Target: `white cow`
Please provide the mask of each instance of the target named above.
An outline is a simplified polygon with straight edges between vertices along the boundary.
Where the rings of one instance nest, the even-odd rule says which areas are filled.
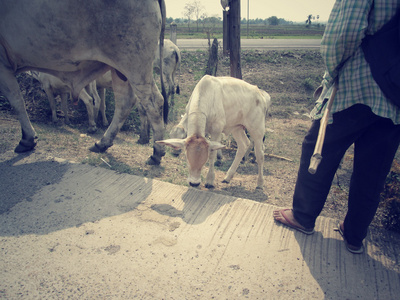
[[[58,122],[55,97],[59,95],[61,99],[61,106],[64,113],[65,124],[69,124],[70,122],[68,115],[68,100],[71,90],[68,85],[67,85],[58,78],[52,75],[34,71],[30,74],[41,83],[41,85],[47,96],[49,101],[52,113],[52,122]],[[93,81],[83,89],[79,95],[79,99],[83,101],[87,109],[89,125],[88,131],[92,133],[96,131],[96,121],[99,109],[103,118],[103,125],[108,127],[108,121],[105,116],[105,106],[103,102],[104,98],[101,99],[97,91],[96,85],[96,81]],[[111,74],[109,71],[110,79],[111,81]]]
[[[257,188],[263,188],[263,174],[264,152],[263,138],[265,133],[265,120],[270,104],[270,97],[268,93],[242,80],[230,77],[214,77],[206,75],[197,84],[186,107],[186,113],[176,130],[176,134],[183,134],[187,131],[187,137],[156,141],[156,143],[169,146],[175,149],[185,149],[189,170],[188,182],[192,186],[198,186],[201,181],[201,169],[209,159],[209,169],[206,179],[206,187],[211,189],[214,185],[214,164],[217,150],[225,147],[219,142],[223,133],[232,134],[237,144],[237,150],[235,158],[223,182],[228,183],[232,178],[239,164],[250,144],[245,131],[247,129],[254,142],[256,158],[258,165],[258,173]],[[205,138],[209,133],[211,142]]]
[[[77,99],[82,89],[91,82],[106,72],[111,70],[113,89],[116,100],[113,120],[101,140],[89,149],[96,152],[104,152],[112,145],[114,139],[136,102],[142,106],[151,123],[155,141],[164,137],[164,120],[167,120],[168,104],[159,92],[154,80],[152,66],[158,42],[163,46],[163,34],[165,26],[165,0],[121,0],[117,2],[100,0],[85,1],[77,0],[59,1],[37,0],[0,0],[0,89],[10,102],[18,115],[22,131],[22,139],[14,151],[19,152],[29,151],[36,146],[36,133],[29,119],[15,75],[20,72],[32,70],[48,73],[57,77],[71,87],[73,99]],[[164,147],[154,143],[153,154],[148,161],[149,164],[158,164],[165,153]],[[164,84],[162,79],[161,84],[164,90]]]

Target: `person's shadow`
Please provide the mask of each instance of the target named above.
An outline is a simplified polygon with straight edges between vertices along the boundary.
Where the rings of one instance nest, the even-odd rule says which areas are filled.
[[[399,299],[400,289],[400,275],[398,263],[400,256],[397,249],[387,242],[383,244],[379,242],[380,237],[377,239],[369,235],[364,243],[366,251],[364,254],[353,254],[348,251],[339,233],[334,231],[335,221],[330,219],[323,223],[319,222],[317,230],[312,236],[307,236],[301,233],[295,232],[295,238],[300,247],[303,258],[315,280],[323,291],[326,299]],[[375,247],[378,242],[380,247]],[[321,231],[321,224],[323,227]]]

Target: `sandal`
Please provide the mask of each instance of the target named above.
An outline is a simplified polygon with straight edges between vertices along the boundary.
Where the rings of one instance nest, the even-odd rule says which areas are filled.
[[[337,227],[338,228],[334,228],[334,230],[339,232],[343,239],[345,243],[346,247],[346,249],[350,252],[354,254],[362,254],[364,251],[364,246],[362,245],[358,247],[350,244],[347,241],[344,235],[344,222],[338,222]]]
[[[307,235],[310,235],[314,233],[314,228],[308,229],[307,229],[303,227],[293,218],[293,220],[289,219],[285,212],[290,210],[291,211],[293,210],[291,209],[284,209],[280,210],[274,211],[274,214],[279,212],[280,220],[279,217],[274,215],[274,219],[279,222],[289,227],[299,231]]]

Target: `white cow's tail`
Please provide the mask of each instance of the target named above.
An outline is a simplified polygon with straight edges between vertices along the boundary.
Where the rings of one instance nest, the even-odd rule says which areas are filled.
[[[166,9],[164,0],[159,0],[160,10],[161,10],[162,22],[159,45],[160,61],[160,78],[162,91],[162,95],[164,99],[164,103],[163,114],[164,123],[167,124],[168,122],[168,115],[169,111],[168,98],[165,87],[163,76],[163,71],[162,67],[163,63],[163,54],[164,40],[164,36],[166,20]]]

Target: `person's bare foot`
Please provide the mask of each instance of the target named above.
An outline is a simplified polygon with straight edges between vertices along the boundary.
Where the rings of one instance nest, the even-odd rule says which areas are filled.
[[[314,233],[314,229],[313,228],[309,229],[306,229],[295,220],[292,209],[282,209],[280,210],[276,210],[273,212],[273,216],[276,221],[281,223],[289,227],[297,230],[305,234],[309,235]]]

